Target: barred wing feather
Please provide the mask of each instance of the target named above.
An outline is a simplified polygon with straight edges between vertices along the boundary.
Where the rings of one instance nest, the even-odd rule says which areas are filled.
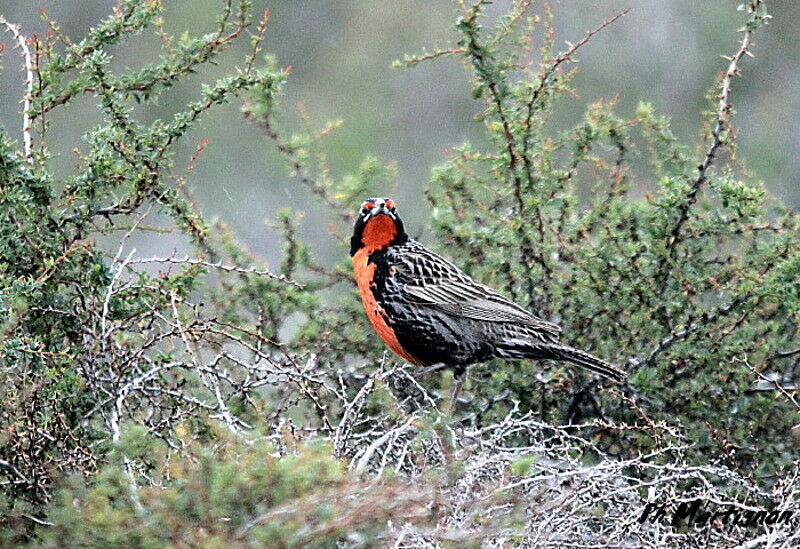
[[[556,338],[561,329],[556,325],[538,318],[530,312],[491,289],[476,282],[447,260],[427,250],[414,249],[412,254],[405,250],[402,268],[409,276],[403,278],[408,282],[402,286],[404,297],[409,303],[434,307],[449,314],[480,321],[519,324],[547,332]]]

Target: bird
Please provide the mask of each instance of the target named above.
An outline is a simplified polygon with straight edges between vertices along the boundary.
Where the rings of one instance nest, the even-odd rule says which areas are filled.
[[[467,366],[493,359],[550,359],[570,362],[616,381],[623,381],[625,373],[611,364],[588,353],[559,342],[560,327],[543,319],[489,287],[474,280],[451,262],[408,236],[393,199],[385,197],[365,199],[355,220],[350,251],[356,281],[364,308],[376,333],[391,350],[404,360],[421,367],[423,372],[441,368],[451,368],[456,378],[463,380]]]

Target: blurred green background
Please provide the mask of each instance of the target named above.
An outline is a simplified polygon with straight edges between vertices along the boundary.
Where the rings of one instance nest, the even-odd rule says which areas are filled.
[[[275,55],[280,65],[294,67],[283,98],[280,121],[287,133],[298,124],[299,105],[318,128],[330,120],[343,119],[343,126],[326,138],[328,158],[337,176],[354,170],[366,154],[397,163],[397,186],[382,191],[397,196],[411,233],[425,239],[424,224],[428,209],[422,194],[432,167],[443,161],[444,149],[467,141],[482,142],[481,124],[473,117],[483,106],[472,98],[465,70],[454,57],[408,69],[391,69],[390,63],[404,54],[453,45],[458,5],[452,1],[392,0],[255,0],[256,11],[272,10],[264,50]],[[673,120],[673,130],[682,139],[696,144],[701,132],[706,92],[727,62],[719,56],[735,52],[743,15],[735,10],[739,1],[700,2],[684,0],[565,0],[552,2],[559,50],[622,9],[633,7],[631,13],[594,38],[578,55],[581,68],[574,82],[579,95],[561,98],[555,126],[576,124],[590,101],[618,97],[620,114],[631,117],[638,101],[648,101]],[[238,103],[212,112],[184,143],[175,170],[182,171],[201,139],[210,140],[188,182],[203,212],[229,223],[235,234],[272,264],[279,257],[273,231],[263,223],[287,204],[305,212],[302,234],[322,244],[333,240],[321,227],[333,219],[289,173],[278,153],[258,129],[241,119]],[[800,166],[795,160],[800,154],[800,46],[795,25],[800,18],[800,2],[778,2],[769,6],[774,20],[756,34],[755,59],[745,59],[742,76],[734,81],[732,98],[738,114],[739,158],[768,189],[795,210],[800,204]],[[47,30],[39,15],[40,7],[61,24],[64,33],[76,41],[113,8],[113,0],[0,0],[0,12],[10,21],[20,23],[27,35]],[[50,116],[49,150],[55,157],[52,167],[60,174],[69,175],[84,132],[101,119],[96,100],[82,99]],[[144,123],[167,117],[198,95],[198,86],[230,72],[250,48],[247,39],[237,41],[218,63],[163,94],[156,103],[136,107],[137,117]],[[0,37],[5,44],[0,75],[0,122],[12,137],[20,139],[22,80],[20,61],[9,32]],[[168,32],[199,34],[211,31],[222,0],[165,0],[165,25]],[[120,47],[114,56],[117,68],[137,67],[156,59],[160,39],[153,33],[136,38],[134,47]],[[167,255],[184,248],[180,236],[159,235],[135,241],[139,256]],[[342,249],[319,245],[314,253],[322,262],[342,255]],[[505,13],[511,2],[498,1],[488,9],[490,14]],[[653,187],[653,181],[639,181],[645,187]]]

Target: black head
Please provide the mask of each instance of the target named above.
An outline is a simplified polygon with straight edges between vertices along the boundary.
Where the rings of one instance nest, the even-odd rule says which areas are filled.
[[[404,229],[403,223],[397,213],[394,201],[389,198],[369,198],[363,202],[354,226],[354,231],[351,241],[350,256],[355,255],[361,248],[366,248],[370,251],[383,248],[390,245],[402,244],[408,241],[408,237]]]

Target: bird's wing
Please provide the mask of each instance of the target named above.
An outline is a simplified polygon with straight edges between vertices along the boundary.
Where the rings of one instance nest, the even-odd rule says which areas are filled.
[[[486,322],[509,322],[526,325],[549,332],[556,337],[561,329],[556,325],[538,318],[527,310],[488,287],[476,282],[450,262],[417,244],[410,250],[404,251],[399,267],[405,275],[401,290],[405,300],[413,304],[430,306],[452,315]]]
[[[483,292],[475,288],[473,280],[470,284],[464,284],[459,281],[442,281],[423,285],[406,284],[403,288],[408,300],[416,304],[432,306],[450,314],[476,320],[492,322],[510,322],[527,325],[550,332],[556,333],[560,332],[560,328],[556,325],[541,319],[502,296],[486,288]]]

